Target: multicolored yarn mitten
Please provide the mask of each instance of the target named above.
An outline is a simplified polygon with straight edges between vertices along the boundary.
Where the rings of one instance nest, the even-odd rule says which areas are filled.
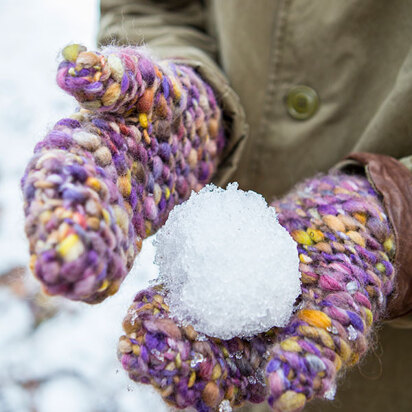
[[[200,336],[190,327],[180,327],[171,317],[160,286],[139,292],[123,323],[125,335],[120,338],[118,353],[122,364],[132,380],[152,385],[158,389],[166,402],[178,408],[193,406],[199,411],[228,411],[246,401],[258,403],[266,399],[275,411],[300,411],[308,401],[316,397],[333,399],[336,381],[344,369],[356,364],[367,351],[372,328],[385,310],[387,297],[393,289],[394,270],[390,260],[394,252],[394,242],[389,223],[379,197],[374,191],[366,178],[338,173],[314,178],[305,182],[282,199],[273,203],[279,213],[279,222],[287,229],[298,244],[302,282],[302,293],[299,304],[287,327],[280,329],[272,329],[249,340],[237,338],[226,341]]]
[[[79,45],[70,45],[63,50],[64,61],[58,67],[57,82],[61,88],[75,97],[82,107],[78,113],[59,121],[43,140],[39,143],[22,179],[22,188],[25,201],[26,233],[30,241],[31,265],[34,273],[49,294],[60,294],[72,299],[95,303],[116,292],[131,266],[144,238],[153,233],[163,224],[174,205],[188,198],[192,189],[197,190],[210,181],[225,143],[220,111],[211,87],[198,76],[192,68],[166,61],[156,62],[145,54],[144,48],[106,48],[100,52],[92,52]]]

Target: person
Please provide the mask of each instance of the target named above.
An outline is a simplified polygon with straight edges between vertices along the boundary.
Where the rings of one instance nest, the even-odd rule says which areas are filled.
[[[397,4],[344,2],[242,1],[163,1],[101,0],[100,44],[145,44],[161,60],[167,59],[178,67],[191,67],[206,84],[202,86],[190,73],[185,72],[200,89],[212,88],[222,114],[203,115],[207,119],[222,117],[225,141],[213,179],[220,186],[230,181],[238,181],[242,189],[251,189],[264,195],[267,199],[284,194],[296,183],[333,167],[368,178],[378,197],[371,200],[380,209],[379,216],[388,215],[391,231],[395,236],[396,254],[393,261],[396,269],[395,291],[387,290],[388,304],[381,318],[396,319],[391,324],[408,328],[411,323],[405,316],[412,308],[408,224],[411,215],[409,202],[412,198],[412,140],[408,135],[410,130],[408,112],[412,104],[409,91],[412,86],[410,67],[411,51],[407,40],[412,29],[407,17],[410,5],[401,1]],[[308,404],[307,410],[408,410],[411,400],[407,387],[409,370],[408,339],[410,331],[384,326],[379,341],[383,348],[381,376],[372,381],[361,370],[346,376],[346,389],[339,390],[334,403]],[[121,246],[111,258],[110,267],[122,266],[115,256],[121,255],[129,269],[133,254],[124,238],[129,236],[119,195],[112,195],[111,202],[124,233],[114,230],[113,235]],[[78,258],[84,251],[77,235],[71,234],[68,241],[59,246],[61,255]],[[315,187],[355,186],[365,198],[372,189],[363,181],[332,181],[314,183]],[[49,270],[39,269],[36,276],[54,280],[59,269],[49,254],[42,259]],[[103,292],[114,293],[119,285],[116,281],[109,285],[103,284],[84,300],[93,302],[101,300]],[[88,94],[70,87],[62,74],[57,80],[80,100]],[[75,299],[89,290],[90,282],[85,280],[74,292]],[[31,199],[30,172],[24,183],[26,198]],[[303,405],[298,397],[287,406],[293,410]],[[78,193],[68,191],[66,199],[80,199]],[[105,97],[118,108],[122,106],[109,94]],[[52,136],[45,145],[55,144],[57,136]],[[60,284],[52,293],[65,293]],[[115,272],[115,279],[125,276],[120,270]],[[69,62],[61,71],[69,74]],[[129,343],[124,343],[125,353],[129,354]],[[75,87],[85,87],[80,78]],[[87,109],[101,109],[88,103]],[[124,192],[123,179],[118,186]],[[304,321],[312,322],[308,313]],[[75,127],[66,122],[62,127]],[[59,153],[57,160],[65,164]],[[296,206],[295,199],[286,198]],[[70,144],[59,140],[61,146]],[[126,355],[124,363],[132,359]],[[58,169],[55,163],[49,169]]]
[[[411,94],[412,84],[412,51],[408,40],[412,31],[409,17],[412,5],[407,2],[327,2],[319,0],[309,2],[287,1],[164,1],[102,0],[99,39],[102,44],[112,42],[137,44],[146,43],[160,58],[172,58],[195,67],[217,92],[226,115],[232,148],[214,179],[220,186],[229,181],[238,181],[242,189],[252,189],[270,199],[286,192],[298,181],[331,168],[352,152],[382,153],[397,159],[412,171],[412,145],[410,113],[412,106]],[[334,403],[309,404],[307,410],[342,410],[347,411],[408,410],[412,402],[407,386],[411,366],[408,347],[411,336],[410,329],[397,329],[393,326],[411,328],[411,320],[399,318],[381,328],[379,335],[377,354],[371,354],[367,362],[347,375]],[[389,189],[406,194],[411,184],[411,179]],[[379,172],[385,177],[392,172],[378,164]],[[410,202],[400,209],[406,215],[411,215]],[[391,208],[400,208],[400,203],[394,200]]]

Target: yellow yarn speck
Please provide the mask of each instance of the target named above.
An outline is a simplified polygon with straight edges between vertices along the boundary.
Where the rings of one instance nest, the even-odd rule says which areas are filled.
[[[148,122],[147,115],[144,113],[140,113],[139,116],[139,121],[140,125],[144,128],[147,128],[148,126]]]

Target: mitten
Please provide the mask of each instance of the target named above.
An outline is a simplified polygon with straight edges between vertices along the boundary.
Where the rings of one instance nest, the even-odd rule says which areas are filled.
[[[165,301],[165,293],[160,285],[138,293],[125,318],[123,325],[125,334],[120,338],[118,349],[119,359],[132,380],[151,385],[156,388],[167,403],[177,408],[194,407],[198,411],[229,411],[247,401],[257,403],[267,400],[274,411],[301,411],[306,403],[316,397],[333,399],[337,380],[347,369],[360,361],[370,345],[372,328],[384,314],[388,295],[393,291],[394,270],[391,260],[394,254],[393,235],[380,198],[365,177],[334,172],[305,181],[283,198],[274,202],[280,224],[284,226],[297,243],[300,262],[301,282],[301,294],[287,327],[273,328],[250,339],[234,338],[226,341],[198,334],[191,326],[181,326],[173,318]]]
[[[131,266],[144,238],[154,233],[164,222],[173,206],[187,199],[192,190],[197,190],[210,181],[225,143],[220,110],[211,87],[190,67],[167,61],[156,62],[143,48],[126,47],[122,48],[109,47],[99,52],[92,52],[79,45],[69,45],[63,51],[64,60],[58,67],[57,84],[80,103],[80,110],[69,118],[61,119],[40,143],[36,146],[21,183],[24,198],[25,230],[30,243],[31,269],[49,294],[62,296],[95,304],[116,292]]]

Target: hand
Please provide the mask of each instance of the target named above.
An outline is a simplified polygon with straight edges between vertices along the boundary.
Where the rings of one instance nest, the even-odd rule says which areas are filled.
[[[298,244],[302,282],[302,293],[298,307],[285,328],[273,329],[250,340],[236,338],[226,341],[208,337],[200,337],[190,326],[184,327],[178,326],[169,313],[160,287],[140,292],[131,306],[123,324],[125,332],[119,343],[119,358],[133,380],[152,385],[159,391],[167,403],[179,408],[193,406],[199,411],[224,410],[238,406],[245,401],[260,402],[266,399],[275,411],[300,411],[309,400],[318,397],[333,399],[337,379],[343,374],[346,368],[357,364],[368,349],[371,330],[385,311],[387,297],[393,289],[394,271],[390,261],[394,253],[393,236],[379,197],[364,177],[341,174],[332,174],[306,181],[282,199],[273,203],[279,213],[279,222],[287,229]]]
[[[131,267],[145,237],[152,234],[163,224],[174,205],[187,199],[192,189],[197,190],[210,180],[224,145],[224,138],[220,111],[211,88],[189,67],[175,65],[171,62],[155,63],[143,48],[108,48],[98,52],[91,52],[78,45],[70,45],[63,50],[64,61],[60,64],[57,75],[57,82],[61,88],[75,97],[82,107],[80,111],[68,118],[60,120],[38,145],[22,180],[22,189],[25,201],[26,233],[30,241],[31,269],[48,294],[63,295],[74,300],[96,303],[115,293]]]

